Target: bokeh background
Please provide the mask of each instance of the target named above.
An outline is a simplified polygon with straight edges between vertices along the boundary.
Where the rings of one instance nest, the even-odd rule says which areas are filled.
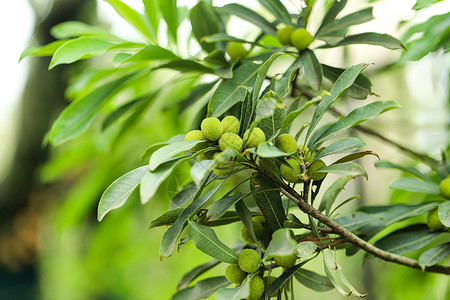
[[[20,53],[28,46],[46,44],[53,40],[49,33],[52,26],[67,20],[78,20],[108,28],[115,34],[139,41],[139,37],[104,0],[15,0],[0,11],[0,26],[3,39],[1,50],[0,88],[2,92],[0,103],[0,242],[0,299],[169,299],[182,275],[197,265],[209,261],[209,257],[198,251],[189,243],[171,257],[159,262],[158,250],[164,228],[147,230],[148,224],[167,209],[170,197],[176,193],[176,185],[187,180],[188,169],[180,169],[159,189],[157,198],[145,206],[141,206],[136,195],[122,208],[112,212],[99,224],[96,219],[96,207],[102,193],[113,180],[142,163],[138,158],[148,145],[184,132],[189,128],[192,118],[188,112],[180,115],[174,104],[187,93],[191,82],[181,82],[158,99],[137,126],[119,138],[111,131],[100,132],[100,124],[96,124],[82,137],[54,149],[42,142],[52,122],[67,103],[67,98],[77,93],[76,84],[66,90],[72,78],[86,68],[110,63],[111,57],[91,59],[71,65],[62,65],[48,72],[49,58],[26,58],[18,64]],[[362,62],[375,64],[366,71],[374,83],[374,91],[384,100],[394,100],[402,104],[402,109],[388,113],[367,124],[406,147],[437,157],[442,149],[449,145],[449,87],[450,55],[440,50],[429,54],[420,60],[397,63],[401,53],[378,47],[357,45],[340,50],[318,51],[320,61],[340,68]],[[450,299],[450,281],[445,275],[428,274],[383,262],[368,262],[362,265],[362,253],[350,258],[341,255],[339,259],[350,282],[360,291],[369,293],[368,299]],[[358,27],[358,31],[373,31],[387,33],[400,38],[409,26],[424,22],[434,15],[450,12],[450,1],[446,0],[418,12],[412,10],[415,0],[377,1],[353,0],[347,6],[343,14],[373,4],[375,20]],[[356,192],[362,195],[359,205],[421,202],[424,196],[389,190],[389,185],[401,173],[373,167],[374,158],[363,161],[369,175],[369,182],[357,180],[342,193],[342,198]],[[420,162],[375,138],[368,137],[368,148],[378,153],[380,157],[394,162],[421,166]],[[303,299],[344,299],[335,290],[320,294],[300,286],[296,289]],[[230,23],[229,34],[242,37],[252,36],[252,27],[237,19]],[[240,226],[234,225],[219,230],[219,236],[230,245],[235,241]],[[149,78],[151,83],[162,85],[173,77],[169,71],[165,77]],[[124,1],[137,10],[143,9],[140,0]],[[239,1],[249,7],[260,9],[256,1]],[[180,6],[193,6],[197,1],[177,1]],[[317,262],[307,267],[322,272],[321,264]],[[352,106],[351,102],[344,102],[343,109],[348,111]],[[282,1],[293,9],[297,1]],[[187,23],[180,35],[189,36]],[[214,5],[221,6],[230,2],[217,0]],[[220,276],[224,268],[212,271]],[[414,221],[423,222],[424,215]]]

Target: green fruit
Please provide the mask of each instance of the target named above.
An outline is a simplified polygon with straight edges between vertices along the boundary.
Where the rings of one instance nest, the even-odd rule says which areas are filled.
[[[230,175],[234,170],[234,166],[230,166],[232,167],[224,168],[213,168],[213,172],[218,176],[222,176],[221,177]]]
[[[318,160],[313,161],[307,170],[307,174],[310,178],[311,179],[315,181],[319,181],[324,179],[326,175],[326,173],[321,172],[317,172],[317,170],[318,170],[326,166],[326,165],[322,160],[318,159]]]
[[[293,254],[285,256],[276,256],[274,257],[275,263],[284,268],[288,268],[294,265],[297,259],[297,257],[296,253],[293,253]]]
[[[228,266],[225,271],[225,276],[227,280],[237,285],[241,285],[241,284],[246,277],[247,277],[247,273],[241,270],[238,265],[234,264],[232,264]]]
[[[287,159],[286,158],[286,162],[292,167],[287,166],[283,164],[280,167],[280,171],[283,178],[287,181],[293,183],[295,183],[301,180],[301,173],[302,173],[300,164],[297,159],[291,158]]]
[[[307,146],[299,145],[298,144],[299,154],[302,156],[304,161],[309,161],[311,158],[311,154],[308,147]]]
[[[312,35],[305,29],[303,28],[299,28],[295,30],[294,30],[291,35],[291,44],[299,50],[303,50],[307,48],[312,41],[313,39]]]
[[[261,298],[264,294],[265,287],[264,282],[262,278],[258,276],[255,276],[250,280],[249,285],[249,291],[250,289],[249,297],[246,299],[251,300],[257,300]]]
[[[282,134],[277,138],[276,147],[278,148],[282,151],[286,153],[290,153],[298,151],[297,150],[297,143],[295,139],[289,134]]]
[[[247,56],[247,51],[241,42],[228,42],[227,44],[226,51],[232,60],[243,59]]]
[[[214,150],[209,151],[203,152],[197,155],[197,157],[198,161],[205,160],[212,160],[214,156],[217,152]]]
[[[210,118],[205,118],[201,123],[201,130],[203,134],[207,139],[212,141],[216,141],[222,136],[223,132],[223,127],[222,123],[216,118],[212,117]]]
[[[223,134],[221,138],[219,140],[219,146],[222,151],[225,151],[225,149],[230,148],[236,151],[237,152],[241,152],[243,143],[243,140],[237,134],[228,132]]]
[[[266,220],[264,216],[257,216],[253,218],[253,220],[259,222],[263,224],[267,221]]]
[[[246,243],[255,243],[255,242],[249,231],[245,225],[242,225],[241,230],[240,228],[241,239]],[[260,240],[262,237],[263,232],[263,228],[262,224],[258,221],[252,220],[252,222],[253,230],[257,239]]]
[[[258,271],[261,264],[261,258],[257,251],[256,251],[252,249],[245,249],[239,254],[238,258],[238,262],[240,269],[248,273],[254,273]]]
[[[239,120],[235,117],[230,115],[230,116],[225,117],[221,122],[223,126],[223,133],[230,133],[239,134],[240,125]]]
[[[281,44],[286,45],[291,44],[291,36],[295,28],[291,26],[287,26],[282,28],[277,31],[277,37]]]
[[[246,145],[245,143],[245,148],[255,148],[261,143],[265,141],[265,135],[263,131],[259,128],[257,127],[255,128],[254,128],[249,137],[249,130],[247,130],[244,134],[244,140],[248,138]]]
[[[193,131],[189,131],[185,136],[185,141],[200,140],[204,140],[206,139],[202,131],[198,130],[191,130]],[[200,143],[191,148],[190,151],[195,152],[196,152],[203,149],[207,146],[207,142],[203,142],[205,143]]]
[[[439,218],[438,212],[438,208],[436,208],[429,212],[429,213],[427,217],[427,226],[431,229],[437,230],[444,229],[445,227],[442,223]]]
[[[440,193],[444,198],[449,199],[450,199],[450,176],[448,176],[448,177],[442,180],[439,185],[439,189]]]

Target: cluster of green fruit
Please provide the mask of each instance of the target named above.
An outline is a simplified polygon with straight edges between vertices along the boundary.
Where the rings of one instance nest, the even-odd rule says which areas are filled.
[[[257,127],[252,130],[250,134],[248,129],[244,134],[243,137],[239,136],[240,126],[239,120],[235,117],[230,115],[225,117],[221,121],[217,118],[213,117],[205,118],[201,123],[201,130],[192,130],[185,135],[185,141],[200,140],[208,140],[198,144],[189,150],[193,152],[197,152],[208,147],[213,147],[217,148],[210,151],[202,152],[198,157],[200,160],[213,159],[220,165],[212,170],[219,176],[226,176],[232,173],[234,169],[234,161],[224,161],[220,159],[220,154],[228,148],[241,154],[243,149],[255,148],[261,143],[265,141],[265,135],[263,131]]]
[[[438,208],[435,208],[428,213],[427,220],[427,224],[430,229],[439,230],[446,228],[446,226],[440,221],[438,212]],[[439,189],[441,196],[442,196],[447,199],[450,199],[450,176],[448,176],[448,177],[442,180],[439,185]]]
[[[313,40],[312,35],[304,28],[295,28],[291,26],[287,26],[282,28],[277,31],[277,37],[281,44],[286,45],[292,45],[299,50],[303,50],[307,48]]]
[[[323,180],[327,173],[319,172],[317,171],[327,165],[322,160],[318,159],[314,160],[311,163],[312,156],[308,148],[303,145],[298,145],[294,137],[288,134],[282,134],[277,137],[276,146],[277,148],[286,153],[294,153],[290,156],[286,157],[285,161],[289,165],[281,165],[280,170],[281,174],[286,181],[293,183],[301,182],[305,179],[310,179],[316,181]]]

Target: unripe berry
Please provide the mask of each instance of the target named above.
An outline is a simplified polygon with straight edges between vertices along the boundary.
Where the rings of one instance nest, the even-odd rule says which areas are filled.
[[[243,140],[237,134],[228,132],[223,134],[221,138],[219,140],[219,146],[222,151],[225,151],[225,149],[230,148],[236,151],[237,152],[241,152],[243,143]]]
[[[274,257],[275,263],[284,268],[288,268],[294,265],[297,259],[297,257],[296,253],[293,253],[293,254],[285,256],[276,256]]]
[[[303,28],[299,28],[295,30],[294,30],[291,35],[291,42],[293,46],[294,46],[299,50],[303,50],[307,48],[312,41],[313,39],[312,35],[305,29]]]
[[[202,131],[198,130],[191,130],[193,131],[189,131],[185,136],[185,141],[199,140],[203,140],[206,139]],[[196,152],[203,149],[207,146],[207,142],[201,143],[200,143],[191,148],[190,151],[195,152]]]
[[[286,181],[293,183],[295,183],[301,180],[301,168],[300,164],[297,159],[292,158],[288,158],[290,159],[286,159],[286,161],[292,168],[283,164],[280,166],[280,170],[281,174]]]
[[[223,126],[223,133],[228,133],[228,132],[236,134],[239,134],[240,125],[239,121],[236,117],[229,115],[231,116],[226,116],[221,122]]]
[[[247,277],[247,273],[241,270],[238,265],[234,264],[232,264],[228,266],[225,271],[225,276],[227,280],[237,285],[241,285],[241,284],[246,277]]]
[[[241,238],[245,243],[255,243],[255,242],[249,231],[243,224],[240,230]],[[252,222],[253,230],[257,239],[260,240],[262,237],[263,232],[263,228],[262,224],[258,221],[252,220]]]
[[[241,42],[228,42],[227,44],[226,51],[232,60],[243,59],[247,56],[247,51]]]
[[[430,229],[437,230],[444,229],[445,227],[442,223],[439,218],[438,212],[438,208],[434,208],[436,209],[431,210],[428,215],[427,218],[427,225]]]
[[[448,177],[442,180],[439,185],[439,189],[440,193],[444,198],[449,199],[450,199],[450,176],[448,176]]]
[[[322,160],[318,159],[318,160],[313,161],[307,170],[307,174],[312,180],[317,181],[323,180],[326,175],[326,173],[322,172],[317,172],[317,170],[318,170],[326,166],[326,165]]]
[[[309,161],[311,158],[311,154],[308,147],[300,144],[298,146],[299,154],[303,157],[304,161]]]
[[[216,141],[222,136],[223,132],[223,127],[222,123],[216,118],[212,117],[210,118],[206,118],[202,121],[201,126],[201,130],[203,134],[207,139],[212,141]]]
[[[222,168],[213,168],[213,172],[218,176],[227,176],[231,174],[234,170],[234,166],[230,166],[232,167]]]
[[[257,300],[261,298],[264,294],[265,287],[264,282],[259,276],[255,276],[250,280],[249,285],[249,291],[250,289],[249,297],[246,299],[251,300]]]
[[[263,131],[259,128],[257,127],[255,128],[254,128],[249,137],[249,130],[247,130],[244,134],[244,140],[248,138],[246,145],[245,143],[245,148],[255,148],[261,143],[265,141],[265,135]]]
[[[291,26],[287,26],[282,28],[277,31],[277,37],[281,44],[286,45],[290,44],[291,42],[291,36],[295,28]]]
[[[276,147],[280,149],[282,151],[286,153],[290,153],[298,151],[297,150],[297,143],[295,139],[289,134],[280,134],[282,135],[278,136],[276,143]]]
[[[261,258],[257,251],[256,251],[252,249],[245,249],[239,254],[238,258],[238,262],[240,269],[248,273],[254,273],[258,271],[261,264]]]
[[[259,222],[263,224],[267,221],[266,220],[264,216],[257,216],[253,218],[253,221],[255,221]]]

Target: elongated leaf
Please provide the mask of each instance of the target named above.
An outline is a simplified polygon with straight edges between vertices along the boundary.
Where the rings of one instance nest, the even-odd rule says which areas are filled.
[[[49,65],[49,70],[60,64],[69,64],[78,60],[90,57],[104,54],[114,43],[99,38],[93,37],[80,37],[68,41],[58,48],[54,54],[51,61]]]
[[[264,7],[272,13],[276,18],[279,22],[282,22],[288,25],[292,25],[292,21],[289,13],[283,4],[278,0],[258,0],[261,4]]]
[[[187,273],[183,275],[177,286],[177,290],[182,290],[188,287],[189,284],[199,276],[206,272],[220,263],[220,261],[216,260],[211,260],[213,261],[198,266],[193,269]]]
[[[160,13],[158,7],[158,0],[143,0],[145,16],[148,22],[147,23],[149,31],[150,34],[153,42],[157,42],[157,34],[159,26],[160,18]]]
[[[162,60],[179,59],[179,57],[174,54],[170,51],[156,45],[147,45],[141,50],[135,54],[123,61],[123,63],[132,62],[153,61],[158,60],[158,61]]]
[[[152,221],[151,222],[148,227],[148,229],[154,228],[156,227],[172,225],[178,218],[184,209],[185,208],[175,208],[177,209],[170,210],[165,213],[156,219]]]
[[[195,195],[198,191],[199,189],[195,184],[191,182],[191,183],[183,187],[171,200],[169,205],[169,209],[173,209],[181,207],[185,205],[191,200],[192,200]]]
[[[150,171],[154,171],[158,166],[167,161],[174,156],[180,153],[188,150],[200,143],[206,140],[193,140],[191,141],[181,141],[172,143],[156,150],[151,157],[149,163]]]
[[[363,157],[368,155],[372,155],[378,157],[376,158],[380,159],[379,155],[376,152],[368,150],[366,151],[359,152],[351,154],[341,158],[332,164],[339,164],[352,161]]]
[[[283,228],[283,224],[286,217],[284,209],[281,200],[281,196],[279,191],[266,191],[268,192],[258,193],[253,196],[259,208],[264,215],[267,222],[273,230]],[[250,181],[250,186],[252,190],[254,190],[260,187],[265,188],[271,188],[275,189],[278,187],[276,185],[264,177],[258,176]]]
[[[211,5],[204,1],[199,1],[190,11],[189,17],[191,22],[193,32],[195,36],[199,42],[201,46],[205,51],[210,52],[215,49],[215,45],[202,40],[203,37],[211,35],[220,32],[220,24],[219,19]]]
[[[365,146],[366,142],[360,138],[348,137],[337,141],[333,143],[328,146],[315,157],[314,160],[317,159],[330,155],[342,153],[355,150]]]
[[[246,7],[236,3],[232,3],[219,8],[223,11],[228,14],[233,15],[250,22],[261,28],[264,32],[272,35],[276,35],[277,30],[275,26],[270,22],[260,15],[254,11]]]
[[[278,103],[275,107],[275,111],[269,116],[265,118],[264,118],[259,122],[258,126],[264,133],[266,137],[266,139],[270,140],[275,137],[275,136],[279,131],[281,128],[282,123],[286,115],[284,106],[282,103]],[[270,91],[265,94],[264,99],[268,94],[269,96],[275,93],[274,92]]]
[[[326,250],[326,254],[324,251],[323,260],[324,270],[327,276],[327,277],[332,284],[336,290],[344,296],[350,296],[352,291],[348,292],[344,289],[344,288],[341,282],[339,282],[336,278],[335,272],[338,268],[338,266],[334,259],[332,257],[330,252]]]
[[[307,133],[306,140],[315,128],[317,124],[325,113],[328,108],[346,89],[352,85],[356,78],[368,65],[360,64],[351,67],[344,71],[339,77],[333,85],[330,91],[330,95],[325,96],[321,102],[318,105],[315,111],[309,128]]]
[[[178,18],[177,0],[158,0],[159,2],[159,8],[164,20],[166,23],[168,28],[169,36],[172,40],[176,42],[177,40]]]
[[[435,246],[423,252],[420,256],[418,260],[419,264],[422,268],[434,265],[445,259],[450,253],[450,242],[446,242]]]
[[[335,123],[329,128],[315,141],[310,142],[317,143],[321,143],[334,137],[361,123],[387,111],[400,107],[399,104],[394,101],[376,101],[361,107],[357,108],[351,112],[346,116]]]
[[[225,197],[213,203],[213,204],[208,211],[208,222],[219,218],[232,206],[237,202],[244,198],[245,194],[246,193],[243,193],[234,195],[226,197]]]
[[[293,153],[286,153],[282,151],[276,147],[266,142],[262,142],[264,143],[259,144],[256,152],[258,156],[263,157],[269,158],[274,157],[283,157],[288,156]]]
[[[359,74],[356,79],[353,83],[344,93],[355,99],[366,99],[368,95],[373,94],[372,89],[373,84],[369,78],[363,74]],[[329,79],[331,82],[335,82],[340,75],[346,70],[337,68],[322,64],[323,73],[325,77]]]
[[[297,271],[298,270],[305,264],[311,260],[316,257],[311,258],[301,262],[287,269],[276,279],[274,281],[269,287],[267,291],[268,296],[273,296]]]
[[[247,89],[242,87],[252,87],[255,81],[256,76],[261,65],[258,60],[266,61],[272,53],[265,53],[261,55],[244,61],[241,66],[234,70],[234,74],[233,78],[225,79],[221,82],[209,101],[208,108],[208,116],[215,117],[221,116],[224,113],[235,104],[244,99]]]
[[[258,245],[260,248],[260,243],[254,232],[252,218],[252,214],[251,212],[246,205],[244,201],[239,201],[235,203],[235,207],[236,213],[244,225],[246,227],[252,238]]]
[[[343,0],[339,1],[334,1],[333,4],[326,14],[316,34],[317,35],[330,23],[334,21],[339,13],[345,6],[347,2],[347,0]]]
[[[215,293],[218,289],[223,288],[231,284],[223,275],[218,277],[214,277],[205,279],[198,282],[192,287],[186,288],[176,293],[170,300],[192,300],[203,299],[207,298]]]
[[[232,264],[237,264],[238,255],[234,251],[219,240],[213,229],[212,229],[207,226],[201,225],[195,222],[189,221],[189,238],[193,241],[197,248],[206,254],[221,261]]]
[[[249,296],[250,290],[249,286],[250,278],[256,275],[248,275],[247,278],[246,282],[241,285],[231,289],[229,288],[223,288],[218,290],[218,292],[216,296],[216,300],[238,300],[245,299]]]
[[[255,101],[259,98],[262,85],[266,77],[268,71],[271,65],[276,58],[282,54],[280,53],[273,53],[268,60],[263,63],[263,64],[258,70],[254,85],[253,86],[253,90],[252,97],[253,97],[252,101],[256,106],[257,101]]]
[[[352,162],[337,164],[330,165],[320,169],[320,172],[338,174],[338,175],[351,176],[355,177],[356,176],[361,176],[367,179],[367,173],[364,168],[360,165],[356,163]]]
[[[49,136],[49,140],[51,144],[56,146],[80,135],[86,131],[91,123],[96,113],[102,106],[115,89],[131,78],[134,74],[128,74],[114,81],[105,84],[97,88],[91,92],[74,101],[61,113],[53,124]]]
[[[316,291],[321,292],[327,291],[334,288],[333,287],[333,286],[327,277],[323,276],[311,271],[305,269],[299,268],[294,274],[295,279],[305,286]]]
[[[296,242],[292,239],[291,234],[291,230],[288,228],[284,228],[278,230],[273,233],[273,237],[267,248],[263,259],[265,261],[276,256],[289,256],[296,251]]]
[[[414,178],[402,178],[397,180],[389,186],[391,187],[389,188],[403,190],[420,193],[434,195],[439,195],[439,187],[437,183],[433,182],[426,182],[422,180]]]
[[[195,61],[191,60],[189,60],[177,59],[160,65],[156,68],[154,69],[159,69],[166,68],[175,70],[186,73],[187,72],[192,72],[208,74],[208,73],[213,74],[215,74],[215,71],[211,68]]]
[[[319,48],[328,48],[348,45],[355,44],[365,44],[381,46],[390,49],[394,50],[399,49],[406,49],[404,45],[397,39],[387,34],[383,34],[372,32],[361,33],[363,34],[352,35],[348,36],[334,45],[326,45]]]
[[[203,160],[196,163],[191,167],[190,172],[192,178],[196,186],[199,187],[208,174],[211,172],[216,163],[214,160]]]
[[[326,210],[326,216],[327,214],[328,216],[332,206],[336,200],[337,197],[342,190],[344,190],[345,185],[354,177],[351,176],[342,176],[335,181],[326,191],[323,196],[318,210],[322,211]]]
[[[169,160],[162,164],[156,169],[153,171],[148,171],[144,176],[141,183],[140,192],[141,203],[144,204],[151,200],[156,193],[160,185],[167,179],[177,166],[191,158],[191,156],[184,156],[182,157],[177,157]]]
[[[441,222],[444,226],[449,227],[450,227],[450,201],[446,201],[439,206],[438,211],[438,215]]]
[[[68,41],[69,40],[65,39],[63,40],[58,40],[43,46],[35,46],[27,48],[21,53],[19,60],[19,62],[24,58],[28,56],[37,56],[35,57],[44,56],[50,56],[54,54],[57,50],[60,47]]]
[[[345,16],[340,19],[337,19],[330,23],[326,26],[322,28],[320,32],[317,36],[318,37],[324,36],[330,32],[341,30],[347,30],[351,26],[361,24],[369,21],[373,19],[372,11],[373,9],[372,7],[368,7],[350,14]]]
[[[298,257],[306,257],[310,256],[315,253],[318,248],[318,247],[314,242],[308,241],[304,241],[306,242],[301,242],[297,244],[296,248],[296,252]]]
[[[121,207],[126,201],[131,194],[140,183],[145,173],[148,172],[148,166],[143,166],[136,169],[125,174],[116,180],[106,189],[101,198],[98,207],[98,212],[97,217],[100,222],[108,212],[114,209]]]
[[[298,71],[302,64],[301,63],[301,57],[294,61],[280,78],[276,80],[275,81],[273,89],[276,94],[277,94],[283,99],[287,96],[290,90],[292,80],[294,76]]]
[[[50,31],[51,35],[57,39],[63,39],[76,37],[83,36],[95,36],[102,37],[116,41],[122,40],[103,28],[102,27],[90,25],[79,21],[67,21],[58,24],[52,27]]]
[[[301,62],[303,66],[305,74],[306,79],[311,87],[316,90],[319,90],[322,84],[323,72],[322,67],[318,60],[313,51],[307,49],[302,52],[301,58]]]
[[[184,141],[185,134],[181,134],[179,135],[174,136],[168,140],[164,142],[160,142],[153,144],[147,148],[144,152],[140,157],[141,161],[143,161],[146,157],[150,156],[153,152],[162,147],[175,142]]]
[[[197,211],[199,209],[218,191],[226,179],[202,196],[197,198],[189,205],[188,205],[175,222],[164,234],[161,243],[159,253],[161,259],[165,257],[169,257],[172,253],[178,238],[182,231],[188,219],[192,217]],[[198,192],[196,196],[198,196]]]
[[[396,164],[386,161],[380,161],[375,163],[376,168],[389,168],[398,169],[402,171],[406,172],[417,177],[426,181],[433,182],[434,182],[434,180],[424,173],[417,169],[413,167],[409,167]]]
[[[283,121],[280,131],[281,133],[285,133],[288,131],[289,127],[296,118],[308,108],[313,104],[322,99],[322,97],[320,96],[314,98],[307,102],[299,109],[291,112],[287,115]]]

